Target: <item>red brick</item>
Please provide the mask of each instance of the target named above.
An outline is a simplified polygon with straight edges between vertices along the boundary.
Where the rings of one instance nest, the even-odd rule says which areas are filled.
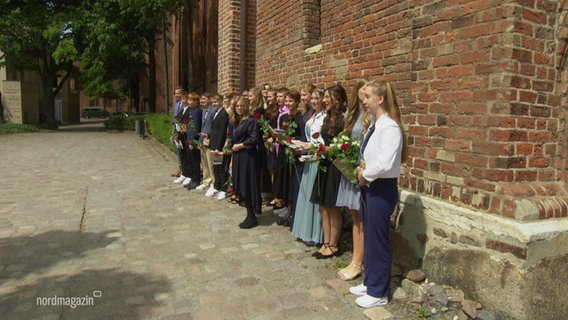
[[[488,159],[487,156],[475,154],[461,153],[457,153],[456,156],[456,162],[463,164],[477,166],[483,167],[487,167],[488,163]]]
[[[471,142],[462,140],[455,140],[447,139],[445,142],[445,148],[450,151],[455,151],[470,150],[471,148]]]

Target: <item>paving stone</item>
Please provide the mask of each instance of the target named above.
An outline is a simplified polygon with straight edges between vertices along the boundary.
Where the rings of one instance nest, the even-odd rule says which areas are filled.
[[[101,123],[91,122],[57,131],[4,136],[0,138],[1,157],[0,176],[4,188],[0,196],[0,314],[8,319],[60,319],[63,307],[37,307],[35,297],[83,295],[101,291],[94,305],[66,309],[63,318],[70,319],[322,319],[364,319],[363,311],[356,306],[347,291],[351,283],[340,281],[330,266],[333,262],[313,259],[310,255],[314,249],[296,242],[287,228],[276,226],[274,217],[267,213],[259,217],[262,226],[243,231],[237,226],[246,214],[245,208],[204,197],[202,193],[187,190],[173,183],[169,173],[178,166],[175,154],[151,139],[141,139],[131,132],[109,132],[100,130]],[[335,286],[325,285],[328,280],[334,280]]]

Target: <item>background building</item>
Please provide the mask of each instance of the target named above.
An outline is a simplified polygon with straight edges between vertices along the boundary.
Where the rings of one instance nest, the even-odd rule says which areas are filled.
[[[0,67],[0,90],[5,119],[11,122],[21,124],[40,124],[45,122],[46,118],[46,110],[42,110],[40,103],[40,87],[41,81],[36,73],[28,71],[19,71],[4,67]],[[55,119],[60,124],[78,123],[80,118],[79,107],[79,94],[75,79],[69,78],[64,87],[55,100]],[[58,85],[54,83],[54,88]]]

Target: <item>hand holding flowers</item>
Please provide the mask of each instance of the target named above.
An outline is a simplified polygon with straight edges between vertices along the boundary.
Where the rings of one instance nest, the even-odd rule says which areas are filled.
[[[333,163],[350,182],[357,184],[358,182],[358,172],[356,168],[358,164],[361,146],[361,141],[358,139],[354,139],[345,134],[340,134],[333,139],[327,151],[328,156]]]

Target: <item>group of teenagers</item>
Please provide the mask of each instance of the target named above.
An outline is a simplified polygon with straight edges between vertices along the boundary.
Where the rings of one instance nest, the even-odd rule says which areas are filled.
[[[174,121],[172,141],[177,147],[179,170],[174,181],[190,189],[204,190],[206,196],[222,200],[231,195],[229,201],[243,205],[247,212],[246,218],[239,224],[240,228],[249,229],[258,225],[257,215],[261,215],[263,202],[273,207],[273,211],[280,216],[279,224],[289,227],[293,236],[307,245],[321,245],[312,255],[317,259],[326,259],[340,254],[338,246],[343,224],[342,208],[348,208],[352,217],[353,256],[349,265],[337,272],[341,280],[353,280],[364,272],[364,283],[350,288],[350,293],[361,296],[355,300],[359,306],[366,308],[388,304],[391,262],[389,241],[390,217],[398,203],[398,180],[401,164],[407,156],[407,144],[395,90],[387,80],[357,80],[349,100],[345,89],[339,84],[323,89],[307,84],[297,90],[285,88],[273,88],[268,84],[250,89],[237,96],[185,93],[181,87],[175,90]],[[335,165],[328,153],[329,147],[335,137],[342,135],[361,142],[355,177],[349,178]]]

